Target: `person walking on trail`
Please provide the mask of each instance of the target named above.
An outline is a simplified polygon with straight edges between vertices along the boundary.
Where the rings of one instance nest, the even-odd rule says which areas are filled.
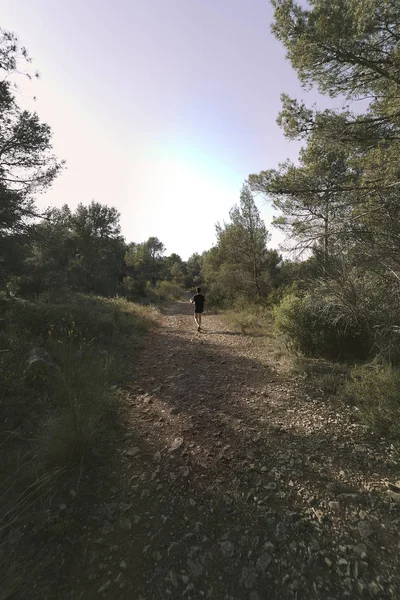
[[[190,301],[194,304],[194,318],[197,325],[197,331],[200,332],[201,328],[201,316],[204,310],[205,297],[201,293],[201,287],[197,287],[197,292]]]

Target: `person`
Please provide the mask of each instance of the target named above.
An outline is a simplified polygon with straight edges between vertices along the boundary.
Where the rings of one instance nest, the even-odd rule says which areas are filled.
[[[194,304],[194,318],[197,325],[197,331],[200,332],[201,328],[201,316],[204,310],[205,297],[201,293],[201,287],[197,287],[197,292],[190,301]]]

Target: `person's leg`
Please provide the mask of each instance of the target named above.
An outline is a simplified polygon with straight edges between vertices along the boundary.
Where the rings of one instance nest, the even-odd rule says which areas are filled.
[[[194,319],[197,327],[199,326],[198,319],[198,314],[196,313],[194,313]]]
[[[198,325],[200,329],[201,327],[201,323],[202,315],[200,312],[198,315]]]

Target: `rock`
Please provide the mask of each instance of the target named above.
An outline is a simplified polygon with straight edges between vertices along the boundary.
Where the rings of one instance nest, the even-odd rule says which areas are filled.
[[[176,437],[174,441],[171,446],[168,450],[168,453],[170,453],[174,452],[180,448],[182,446],[183,442],[183,438],[181,437]]]
[[[355,491],[353,487],[347,484],[343,483],[341,483],[331,482],[327,484],[327,489],[328,491],[337,495],[339,494],[350,493],[354,493]]]
[[[265,551],[258,559],[256,564],[257,570],[264,574],[267,569],[272,561],[272,556],[266,552]]]
[[[269,491],[276,490],[277,486],[278,485],[274,482],[269,482],[264,485],[264,489],[269,490]]]
[[[67,509],[67,505],[65,503],[61,503],[63,504],[60,504],[59,508],[62,512],[63,511]]]
[[[365,521],[360,521],[357,523],[357,527],[360,535],[363,539],[367,539],[371,536],[373,532],[371,527],[369,523]]]
[[[351,578],[349,577],[345,577],[343,581],[343,584],[350,590],[352,590],[353,586],[353,582]]]
[[[387,494],[390,499],[397,504],[400,504],[400,494],[396,492],[391,489],[389,489],[388,491],[387,489]]]
[[[188,555],[190,559],[194,559],[199,553],[201,549],[200,546],[191,546],[189,550]],[[188,536],[192,536],[194,534],[188,534]],[[185,541],[186,535],[183,541],[185,542],[186,540]],[[190,539],[189,537],[189,541],[190,543]]]
[[[329,501],[328,505],[332,510],[336,511],[340,510],[340,503],[337,501]]]
[[[224,541],[220,543],[221,549],[221,551],[224,557],[225,558],[229,558],[233,557],[234,553],[234,545],[232,542],[228,541]]]
[[[354,446],[354,451],[362,453],[364,453],[368,451],[368,448],[366,446],[359,444]]]
[[[365,558],[367,554],[367,548],[366,544],[362,543],[358,543],[354,548],[355,553],[361,557],[361,558]]]
[[[159,463],[161,459],[161,455],[160,451],[156,451],[154,455],[153,456],[153,461],[157,463]]]
[[[369,589],[372,596],[379,596],[380,594],[381,589],[379,585],[376,581],[372,581],[369,585]]]
[[[400,486],[397,484],[387,483],[389,490],[398,494],[400,494]]]
[[[206,569],[210,569],[213,566],[214,562],[214,558],[211,552],[206,552],[203,556],[201,560],[202,563]]]
[[[130,531],[132,527],[132,524],[130,519],[128,518],[124,518],[120,520],[120,528],[125,531]]]
[[[286,539],[287,535],[287,529],[285,525],[285,524],[281,522],[277,524],[275,532],[275,536],[277,540],[277,541],[282,542]]]
[[[109,579],[99,588],[98,593],[103,593],[107,591],[111,584],[111,580]]]
[[[241,580],[242,586],[243,584],[246,589],[250,589],[254,588],[257,582],[258,578],[258,574],[256,570],[252,567],[243,567],[242,571]]]
[[[127,568],[127,564],[123,559],[120,563],[120,568],[125,569]]]
[[[76,490],[72,489],[71,489],[69,493],[72,498],[74,498],[78,495],[77,494]]]
[[[183,543],[181,542],[172,542],[168,548],[167,551],[167,555],[168,557],[175,556],[181,551],[183,547]]]
[[[103,505],[103,509],[109,521],[110,520],[111,521],[115,519],[115,513],[117,510],[118,506],[117,502],[114,502],[110,503],[106,503]]]
[[[131,504],[124,503],[120,503],[119,505],[119,509],[122,514],[128,511],[132,508],[132,504],[130,503]]]
[[[189,568],[190,572],[194,578],[198,578],[201,577],[204,571],[204,568],[202,564],[189,558],[187,560],[187,564]]]
[[[252,540],[251,542],[251,546],[253,550],[256,550],[258,547],[260,542],[260,538],[259,536],[255,536]]]
[[[133,519],[135,524],[138,524],[140,522],[141,518],[139,515],[134,515],[134,518]]]
[[[275,546],[270,542],[269,541],[264,544],[264,548],[269,554],[273,554],[275,550]]]
[[[140,451],[138,447],[135,447],[131,449],[126,451],[126,455],[132,457],[136,456]]]
[[[195,589],[193,584],[189,582],[182,595],[183,599],[184,598],[187,596],[193,597],[192,596],[192,595]]]
[[[180,412],[179,408],[175,407],[173,407],[172,409],[171,407],[170,414],[173,415],[178,415]]]
[[[338,500],[340,500],[349,503],[357,504],[363,502],[364,498],[359,494],[353,493],[341,493],[337,496]]]
[[[107,535],[113,532],[114,531],[114,527],[110,522],[106,520],[103,524],[103,525],[100,531],[103,535]]]
[[[143,489],[140,497],[141,499],[142,500],[148,498],[150,494],[150,491],[147,489]]]
[[[186,465],[183,466],[179,468],[179,469],[183,477],[188,477],[190,473],[190,470],[188,466]]]
[[[173,586],[177,589],[178,589],[179,585],[178,579],[176,574],[174,570],[172,569],[170,569],[169,574],[169,578]]]

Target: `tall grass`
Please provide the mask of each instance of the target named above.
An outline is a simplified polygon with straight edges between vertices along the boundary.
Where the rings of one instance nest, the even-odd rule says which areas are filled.
[[[244,335],[256,336],[257,335],[263,335],[271,329],[272,317],[270,309],[260,305],[254,304],[244,301],[238,301],[235,305],[233,309],[225,313],[225,319],[234,330]]]
[[[362,420],[381,435],[395,439],[400,440],[400,370],[387,363],[375,363],[354,368],[351,378],[347,381],[344,387],[344,398],[357,406],[360,410]]]
[[[33,301],[0,298],[1,317],[0,325],[0,563],[2,578],[0,600],[22,597],[41,597],[41,585],[32,590],[33,577],[38,582],[46,562],[27,524],[41,522],[49,499],[57,488],[61,474],[74,471],[74,464],[82,468],[82,459],[87,457],[105,440],[118,413],[117,399],[113,388],[127,375],[133,377],[134,353],[142,334],[157,323],[153,309],[128,302],[122,298],[112,299],[82,295],[55,297],[46,294]],[[44,359],[35,363],[35,370],[28,366],[27,359],[32,348],[39,348]],[[35,525],[35,531],[40,530],[40,525]]]

